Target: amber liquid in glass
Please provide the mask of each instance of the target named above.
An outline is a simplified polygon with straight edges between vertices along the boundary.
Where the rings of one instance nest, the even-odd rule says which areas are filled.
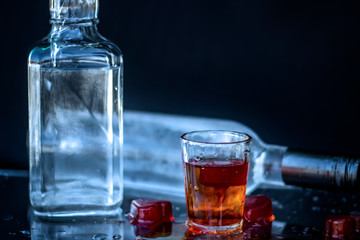
[[[188,225],[191,227],[200,225],[201,226],[218,227],[236,225],[241,228],[244,210],[244,206],[248,169],[249,163],[238,160],[231,160],[223,161],[220,159],[202,159],[198,161],[192,159],[188,162],[184,163],[185,173],[185,181],[186,197],[188,213]]]

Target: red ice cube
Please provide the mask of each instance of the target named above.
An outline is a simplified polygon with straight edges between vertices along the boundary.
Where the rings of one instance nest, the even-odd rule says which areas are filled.
[[[275,218],[273,214],[272,201],[268,196],[264,195],[259,195],[253,196],[249,195],[245,197],[244,217],[247,223],[247,225],[258,225],[263,226],[267,225],[272,222]]]
[[[247,183],[248,168],[249,162],[240,162],[242,163],[223,164],[213,163],[209,163],[199,166],[200,170],[200,178],[199,180],[201,184],[207,186],[222,187],[226,187],[244,185]]]
[[[142,199],[136,199],[131,202],[130,212],[128,215],[131,224],[138,226],[145,227],[153,229],[162,224],[174,220],[172,213],[172,206],[171,202],[167,201],[154,200]]]
[[[325,233],[326,237],[329,237],[335,239],[351,239],[355,236],[356,228],[356,218],[352,217],[357,215],[350,216],[352,215],[330,215],[326,217]]]
[[[354,217],[355,223],[355,228],[356,232],[360,235],[360,215],[350,215],[353,219]]]
[[[326,224],[325,233],[326,237],[334,239],[354,239],[352,238],[360,239],[360,215],[329,215],[326,219]]]

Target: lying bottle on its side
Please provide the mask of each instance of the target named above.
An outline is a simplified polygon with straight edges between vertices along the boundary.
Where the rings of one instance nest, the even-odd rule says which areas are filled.
[[[172,115],[130,111],[126,111],[124,117],[124,160],[125,178],[124,183],[128,186],[133,188],[158,190],[180,195],[184,194],[183,166],[181,158],[180,137],[183,133],[198,130],[231,130],[248,133],[253,137],[247,187],[247,195],[261,184],[288,185],[294,185],[313,188],[327,189],[360,190],[360,158],[357,159],[323,154],[317,154],[293,150],[285,146],[279,146],[264,143],[255,132],[243,124],[233,121],[217,119]]]

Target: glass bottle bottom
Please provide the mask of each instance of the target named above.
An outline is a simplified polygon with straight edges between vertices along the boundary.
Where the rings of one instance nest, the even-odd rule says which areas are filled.
[[[85,217],[114,217],[120,215],[122,211],[120,207],[120,203],[109,207],[105,207],[73,206],[71,207],[67,206],[62,208],[60,207],[55,208],[57,209],[50,210],[48,206],[46,211],[40,208],[33,209],[33,211],[34,215],[43,218],[58,218],[58,217],[62,218]]]

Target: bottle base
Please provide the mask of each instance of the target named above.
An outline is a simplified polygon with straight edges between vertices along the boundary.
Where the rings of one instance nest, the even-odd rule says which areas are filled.
[[[113,217],[120,216],[122,212],[122,210],[119,205],[115,207],[110,208],[112,209],[98,209],[94,210],[86,209],[62,210],[48,211],[41,211],[34,209],[33,210],[34,215],[40,218],[71,218],[92,217]]]

